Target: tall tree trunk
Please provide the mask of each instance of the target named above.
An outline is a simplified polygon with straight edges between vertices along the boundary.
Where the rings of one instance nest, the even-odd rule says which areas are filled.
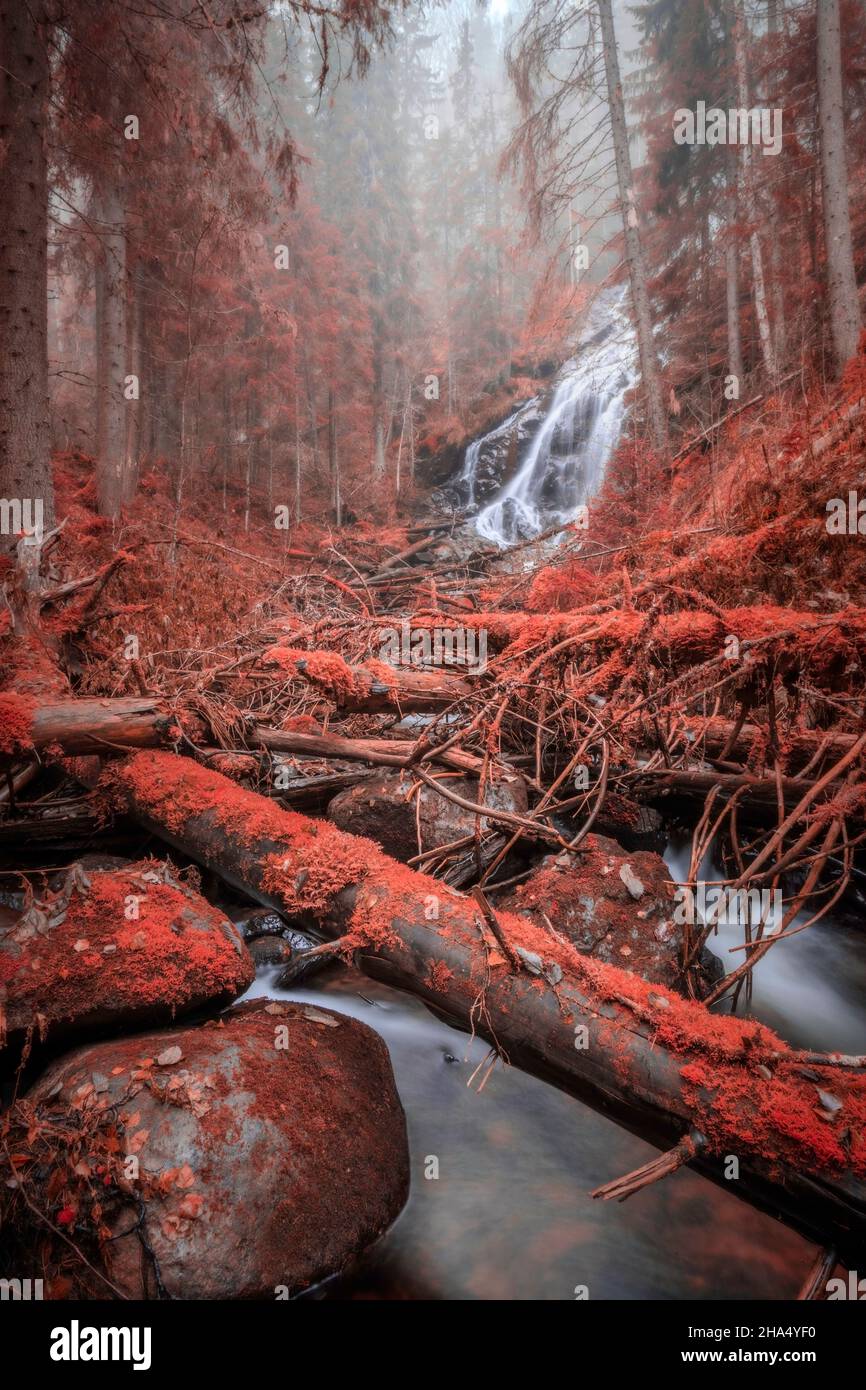
[[[127,284],[125,215],[118,161],[97,194],[97,227],[101,241],[97,271],[96,324],[97,389],[96,393],[97,489],[100,514],[111,519],[118,518],[124,500],[125,484],[127,405],[124,395],[127,344],[126,319]]]
[[[342,525],[342,507],[341,482],[337,446],[337,430],[335,392],[331,387],[328,394],[328,453],[332,500],[335,522],[338,527]]]
[[[383,422],[380,416],[376,418],[374,430],[374,444],[372,465],[373,476],[376,481],[383,479],[386,471]]]
[[[774,343],[777,366],[781,371],[787,356],[787,330],[785,306],[782,232],[776,207],[771,202],[770,223],[770,269],[772,318],[774,329]],[[768,32],[775,41],[781,31],[782,0],[768,0]],[[767,104],[776,101],[778,72],[774,64],[771,68],[771,88]]]
[[[44,142],[49,73],[44,37],[44,0],[0,0],[0,344],[0,493],[4,499],[31,502],[31,524],[36,524],[40,502],[44,525],[53,522],[54,508],[50,455],[47,347],[47,168]]]
[[[296,526],[300,524],[302,515],[302,477],[301,454],[299,382],[297,359],[297,346],[296,341],[293,346],[293,379],[294,389],[293,394],[295,425],[295,454],[294,477],[294,493],[295,497],[294,518]]]
[[[635,205],[631,162],[612,10],[611,0],[597,0],[601,24],[604,61],[618,186],[623,222],[626,254],[636,325],[642,381],[646,398],[653,447],[660,457],[667,458],[669,451],[667,418],[662,397],[661,381],[653,334],[653,329],[647,285],[647,276]]]
[[[221,452],[223,461],[222,474],[222,509],[225,514],[227,510],[227,488],[229,472],[234,472],[233,423],[230,379],[227,372],[223,378],[222,401],[223,443]]]
[[[305,347],[303,353],[304,373],[311,433],[311,440],[313,456],[313,469],[316,474],[319,467],[318,412],[309,358]]]
[[[752,151],[748,139],[744,139],[740,154],[742,173],[741,185],[743,209],[750,225],[749,244],[752,266],[754,302],[764,368],[770,381],[776,381],[778,371],[768,311],[761,245],[757,230],[754,225],[756,215],[751,162]],[[747,111],[750,105],[746,48],[746,25],[743,0],[733,0],[733,30],[739,109]]]
[[[130,373],[136,377],[138,396],[126,402],[126,454],[123,479],[124,489],[123,501],[128,504],[134,496],[137,486],[141,460],[143,431],[142,424],[144,383],[143,379],[145,354],[144,339],[146,329],[145,320],[142,270],[139,265],[132,275],[130,283],[132,300],[129,317],[128,360]]]
[[[728,157],[728,223],[725,239],[725,266],[728,374],[735,376],[740,390],[744,374],[740,322],[740,291],[739,250],[736,227],[738,215],[738,175],[736,155],[731,151]]]
[[[817,11],[817,79],[824,222],[831,332],[836,371],[840,373],[846,362],[856,351],[861,321],[853,257],[849,207],[842,80],[839,0],[819,0]]]

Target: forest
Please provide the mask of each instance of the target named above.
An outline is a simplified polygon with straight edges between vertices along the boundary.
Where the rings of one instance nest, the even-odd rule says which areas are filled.
[[[155,1304],[370,1301],[728,1303],[742,1322],[766,1300],[809,1303],[796,1327],[866,1292],[866,991],[866,4],[843,0],[0,0],[0,1299],[3,1317],[26,1300],[98,1325],[54,1328],[51,1361],[122,1359],[151,1370],[150,1353],[98,1334],[123,1302]],[[694,1309],[670,1333],[677,1362]]]

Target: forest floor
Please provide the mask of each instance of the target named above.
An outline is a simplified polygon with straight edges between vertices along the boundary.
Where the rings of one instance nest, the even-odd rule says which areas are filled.
[[[346,957],[439,1005],[459,1026],[487,1037],[493,1052],[591,1099],[601,1093],[667,1151],[660,1160],[597,1195],[623,1197],[684,1164],[741,1151],[760,1185],[784,1186],[804,1228],[823,1244],[866,1231],[866,1205],[855,1194],[866,1173],[864,1059],[797,1053],[760,1025],[725,1015],[748,1004],[752,970],[780,937],[863,902],[856,892],[866,834],[866,564],[856,496],[866,496],[866,350],[834,393],[791,391],[738,412],[659,472],[638,447],[620,446],[586,529],[574,528],[555,551],[536,541],[502,556],[444,518],[276,530],[262,497],[244,529],[244,498],[199,490],[176,521],[168,471],[152,470],[116,532],[96,516],[92,460],[72,454],[57,459],[57,515],[66,520],[27,574],[6,557],[9,605],[0,634],[4,762],[0,834],[8,906],[47,917],[61,894],[63,921],[94,887],[47,874],[101,848],[134,847],[133,825],[158,835],[205,892],[222,878],[310,934],[305,950],[286,949],[287,979]],[[779,915],[748,918],[738,964],[722,979],[705,969],[712,920],[675,915],[674,884],[659,884],[642,838],[664,822],[692,833],[687,892],[697,894],[705,855],[717,848],[725,873],[714,889],[778,893]],[[4,1121],[8,1219],[26,1227],[34,1209],[79,1213],[95,1255],[109,1237],[71,1159],[50,1191],[40,1176],[32,1110],[21,1117],[12,1105]],[[20,989],[20,940],[2,978],[8,1031],[26,1065],[35,1038],[55,1026],[48,1000]],[[249,976],[217,955],[198,960],[189,998],[233,998]],[[589,946],[568,905],[588,893],[606,929]],[[64,949],[87,960],[94,927],[71,917]],[[573,1038],[581,1025],[602,1029],[602,1062],[585,1060]],[[661,973],[659,917],[679,928]],[[80,1144],[53,1128],[49,1144],[80,1163]],[[83,972],[79,983],[91,1013],[104,1006]],[[171,877],[163,917],[179,910]],[[84,1007],[72,999],[58,1024]],[[153,984],[143,957],[142,990]]]

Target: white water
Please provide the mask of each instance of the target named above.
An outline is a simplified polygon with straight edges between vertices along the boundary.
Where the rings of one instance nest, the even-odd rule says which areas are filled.
[[[866,1016],[863,1005],[866,977],[862,949],[862,934],[832,916],[825,921],[777,942],[753,969],[753,994],[748,1006],[742,994],[737,1013],[748,1011],[775,1029],[793,1045],[821,1051],[841,1051],[856,1055],[866,1052]],[[706,944],[721,961],[727,974],[742,962],[743,929],[733,922],[716,925]],[[690,846],[670,843],[664,857],[672,878],[680,884],[687,879]],[[710,852],[698,870],[698,879],[708,884],[724,881],[724,874]],[[765,937],[774,934],[781,924],[775,911],[769,917]],[[802,913],[789,925],[788,932],[808,921],[809,913]]]
[[[463,467],[456,481],[457,485],[465,485],[468,495],[467,507],[473,511],[477,504],[476,495],[476,474],[480,450],[484,442],[491,442],[508,435],[512,427],[526,408],[522,406],[488,434],[479,438],[467,446]]]
[[[457,1032],[431,1014],[420,1001],[345,967],[284,991],[277,983],[281,969],[261,968],[247,997],[291,999],[348,1014],[376,1029],[389,1049],[409,1131],[412,1177],[409,1204],[384,1237],[347,1273],[311,1291],[309,1297],[447,1300],[571,1300],[576,1285],[587,1285],[591,1299],[793,1299],[814,1261],[816,1250],[793,1231],[686,1168],[623,1204],[593,1202],[588,1194],[598,1185],[657,1156],[654,1150],[601,1115],[536,1078],[499,1063],[479,1091],[487,1043]],[[777,1029],[793,1046],[866,1053],[866,996],[861,933],[837,919],[777,943],[756,968],[751,1013]],[[709,942],[729,971],[741,957],[729,952],[743,934],[724,926]],[[688,845],[672,843],[664,857],[674,878],[681,881],[688,872]],[[708,883],[723,877],[709,856],[699,874]],[[437,1181],[427,1180],[430,1155],[438,1159]]]
[[[482,536],[503,547],[575,518],[578,508],[590,500],[602,482],[607,462],[619,439],[625,408],[625,396],[635,383],[637,354],[635,334],[625,308],[626,290],[619,288],[600,292],[592,306],[575,356],[562,369],[552,402],[515,475],[475,517],[475,527]],[[481,449],[486,444],[508,434],[521,410],[488,435],[468,446],[459,481],[467,488],[470,506],[475,504],[475,474]]]

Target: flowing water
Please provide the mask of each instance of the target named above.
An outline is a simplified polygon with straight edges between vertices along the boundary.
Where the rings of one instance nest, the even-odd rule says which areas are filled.
[[[478,483],[483,459],[502,457],[512,436],[520,441],[526,420],[536,421],[542,407],[539,397],[533,399],[487,435],[469,445],[455,486],[481,535],[503,547],[574,519],[579,507],[590,500],[602,482],[607,461],[619,438],[626,407],[625,396],[635,383],[637,354],[634,331],[626,310],[626,290],[619,288],[603,290],[591,306],[575,356],[560,369],[550,402],[533,433],[521,443],[516,468],[491,499],[480,506]]]
[[[408,1125],[412,1168],[411,1197],[395,1225],[349,1272],[311,1292],[312,1297],[461,1300],[562,1300],[585,1289],[591,1299],[782,1299],[795,1297],[815,1257],[814,1247],[783,1225],[702,1177],[684,1168],[621,1204],[592,1201],[592,1189],[647,1162],[657,1152],[593,1110],[537,1079],[498,1063],[480,1090],[476,1070],[489,1049],[436,1019],[422,1003],[348,969],[285,992],[276,985],[279,969],[263,969],[249,994],[306,1000],[352,1015],[374,1027],[388,1045]],[[522,407],[491,433],[470,445],[455,485],[481,534],[502,546],[568,520],[597,489],[621,429],[627,393],[635,378],[635,346],[621,291],[604,291],[595,301],[577,355],[560,373],[546,414],[539,398]],[[830,920],[776,945],[756,968],[750,1011],[799,1047],[866,1053],[866,973],[859,931]],[[490,479],[508,442],[520,438],[522,452],[509,480],[491,496]],[[729,971],[739,961],[734,928],[720,928],[708,943]],[[675,880],[687,873],[688,846],[672,843],[665,858]],[[722,876],[709,858],[700,872],[707,881]]]
[[[849,922],[831,915],[824,921],[776,943],[753,969],[750,1011],[797,1047],[859,1055],[866,1053],[866,960],[863,949],[863,931]],[[742,952],[734,949],[743,942],[743,929],[732,922],[717,925],[708,939],[708,947],[721,960],[727,974],[742,962]],[[690,852],[689,843],[672,841],[664,857],[672,878],[679,883],[687,881]],[[698,870],[698,880],[707,884],[724,881],[724,874],[710,851]],[[769,913],[765,935],[771,935],[780,926],[779,913]],[[809,919],[809,912],[798,915],[787,929],[789,933]],[[737,1012],[744,1013],[747,1002],[742,997]]]
[[[498,1064],[482,1088],[467,1083],[489,1049],[436,1019],[422,1003],[348,969],[306,989],[279,990],[276,970],[263,970],[250,994],[299,999],[350,1014],[375,1028],[388,1045],[409,1128],[412,1180],[409,1202],[394,1226],[351,1272],[313,1291],[317,1297],[458,1300],[571,1300],[582,1285],[591,1299],[794,1299],[816,1252],[806,1240],[730,1193],[685,1168],[622,1204],[592,1201],[590,1190],[647,1162],[657,1151],[584,1105],[536,1078]],[[863,961],[853,932],[828,923],[776,945],[757,969],[753,1011],[797,1045],[866,1052]],[[673,872],[682,868],[682,849],[668,852]],[[439,1177],[428,1177],[434,1158]],[[724,960],[724,940],[714,945]]]

